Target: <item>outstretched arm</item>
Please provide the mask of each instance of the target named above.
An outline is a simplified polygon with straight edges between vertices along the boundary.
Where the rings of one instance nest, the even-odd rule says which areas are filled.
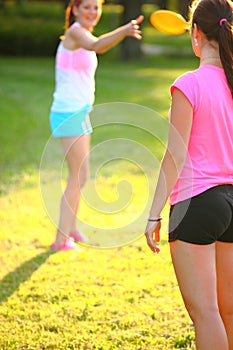
[[[125,37],[129,36],[133,37],[138,40],[142,39],[141,38],[141,31],[139,27],[140,23],[142,22],[144,18],[143,16],[140,16],[136,19],[131,21],[127,24],[120,27],[108,33],[104,34],[97,38],[88,31],[83,28],[79,28],[75,27],[71,28],[67,34],[68,36],[67,41],[67,45],[64,41],[64,46],[68,48],[73,49],[81,47],[87,50],[94,51],[97,53],[103,53],[109,50],[115,46],[122,41]]]

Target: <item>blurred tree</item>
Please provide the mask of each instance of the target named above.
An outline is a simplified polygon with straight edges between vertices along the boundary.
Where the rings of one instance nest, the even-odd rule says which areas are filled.
[[[186,20],[188,20],[189,8],[189,6],[191,2],[190,0],[179,0],[178,3],[178,12],[183,15]]]
[[[128,60],[137,59],[141,57],[142,55],[141,45],[141,41],[130,37],[126,37],[123,41],[121,45],[121,58],[124,60]],[[135,18],[137,18],[141,13],[142,15],[142,4],[146,1],[140,0],[131,0],[123,1],[125,0],[120,0],[119,3],[124,6],[124,10],[122,14],[122,23],[124,24]]]
[[[159,8],[162,9],[167,9],[168,7],[168,0],[159,0],[158,3]]]
[[[64,0],[64,3],[65,9],[68,7],[70,0]]]

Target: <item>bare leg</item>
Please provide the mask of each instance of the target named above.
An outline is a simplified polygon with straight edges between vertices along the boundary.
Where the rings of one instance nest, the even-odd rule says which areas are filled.
[[[68,166],[69,175],[68,176],[67,185],[61,200],[60,211],[60,216],[55,243],[59,245],[63,244],[69,235],[71,231],[75,229],[75,225],[76,217],[80,200],[81,188],[84,186],[88,176],[89,170],[89,159],[90,135],[80,135],[82,136],[69,137],[61,138],[64,149]]]
[[[233,243],[229,243],[217,242],[216,245],[217,269],[218,292],[219,306],[221,315],[227,332],[229,345],[229,349],[233,350]]]
[[[170,244],[171,255],[179,286],[185,305],[195,327],[196,340],[197,350],[205,350],[209,349],[214,350],[229,350],[227,337],[224,325],[218,309],[216,272],[216,259],[215,244],[207,245],[197,245],[186,243],[178,240]]]

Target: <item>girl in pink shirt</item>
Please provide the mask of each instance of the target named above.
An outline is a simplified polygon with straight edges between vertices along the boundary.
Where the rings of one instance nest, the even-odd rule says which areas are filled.
[[[60,138],[63,146],[69,172],[67,184],[61,200],[60,211],[60,217],[55,240],[51,247],[55,250],[61,250],[78,249],[72,240],[83,241],[87,238],[76,229],[76,216],[78,209],[80,198],[80,192],[86,181],[88,174],[88,160],[90,137],[92,130],[89,119],[89,112],[94,101],[95,83],[94,77],[97,66],[97,60],[96,53],[100,54],[107,51],[122,41],[125,37],[130,36],[140,40],[141,36],[139,25],[143,20],[143,16],[139,16],[136,20],[133,20],[127,24],[97,38],[92,33],[94,27],[98,22],[102,13],[102,6],[103,0],[71,0],[66,12],[66,26],[65,35],[58,48],[56,56],[56,84],[50,116],[50,121],[52,132],[54,137]]]
[[[160,173],[145,233],[148,245],[153,252],[160,252],[155,240],[159,238],[161,223],[160,214],[169,196],[171,206],[169,224],[169,237],[171,256],[180,290],[186,307],[195,327],[197,350],[233,350],[233,300],[232,296],[233,286],[233,33],[233,2],[229,0],[194,0],[191,7],[191,36],[194,53],[200,60],[200,67],[193,72],[188,72],[177,79],[171,87],[172,102],[170,114],[170,129],[167,148],[161,167]]]

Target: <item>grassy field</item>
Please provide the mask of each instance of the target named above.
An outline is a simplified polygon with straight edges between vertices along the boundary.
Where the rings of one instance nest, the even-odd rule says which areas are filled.
[[[54,62],[52,58],[20,58],[0,57],[0,74],[1,78],[0,131],[1,148],[0,157],[0,263],[0,350],[25,349],[41,349],[123,350],[177,349],[194,349],[194,334],[192,325],[182,304],[170,259],[166,239],[167,209],[165,209],[160,254],[155,256],[149,251],[142,236],[145,220],[138,221],[136,229],[132,224],[150,201],[152,193],[144,193],[148,176],[153,179],[153,169],[146,168],[139,171],[129,164],[111,164],[100,174],[97,189],[107,207],[117,200],[116,188],[125,173],[133,185],[133,199],[127,203],[126,211],[117,209],[119,235],[124,236],[128,227],[133,227],[138,239],[129,244],[108,249],[98,249],[83,246],[81,252],[53,253],[49,248],[54,236],[55,227],[45,211],[40,193],[39,175],[41,158],[50,135],[48,118],[54,83]],[[117,106],[113,103],[138,105],[137,111],[148,107],[165,119],[170,105],[169,86],[176,77],[185,71],[196,67],[197,62],[191,58],[154,56],[146,58],[140,62],[126,63],[111,60],[110,56],[106,55],[100,58],[97,74],[96,107],[110,102],[110,113]],[[106,122],[102,128],[96,128],[92,140],[92,147],[103,145],[109,138],[113,142],[121,138],[134,141],[143,149],[148,149],[156,160],[160,160],[165,146],[159,143],[160,133],[155,138],[142,128],[136,129],[131,120],[129,125],[110,125]],[[80,215],[84,216],[88,208],[82,202]],[[129,162],[132,154],[121,147],[123,158],[129,153]],[[54,170],[52,161],[57,157],[54,150],[49,171]],[[100,222],[96,232],[101,236],[103,229]],[[123,186],[119,193],[126,192]],[[146,118],[143,113],[141,123]]]

